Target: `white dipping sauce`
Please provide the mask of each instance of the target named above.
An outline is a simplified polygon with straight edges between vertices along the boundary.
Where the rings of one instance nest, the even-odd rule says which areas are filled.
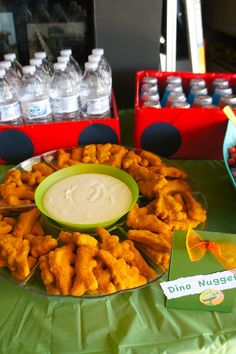
[[[46,211],[51,217],[65,222],[77,224],[90,224],[107,221],[115,218],[126,211],[129,208],[132,201],[132,196],[131,192],[126,184],[118,179],[109,175],[90,173],[84,174],[74,175],[63,179],[51,186],[45,193],[43,201],[43,205]]]

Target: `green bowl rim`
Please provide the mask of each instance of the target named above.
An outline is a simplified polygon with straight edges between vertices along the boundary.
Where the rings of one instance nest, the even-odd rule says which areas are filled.
[[[132,176],[125,171],[119,168],[108,165],[97,163],[85,164],[87,163],[81,163],[68,167],[66,167],[57,171],[56,171],[44,179],[38,186],[35,191],[35,203],[39,210],[43,214],[52,220],[52,221],[57,223],[59,227],[67,226],[73,229],[87,230],[94,229],[98,227],[106,227],[110,226],[116,222],[129,212],[134,206],[138,199],[139,193],[139,189],[137,183]],[[49,187],[61,179],[56,178],[57,176],[64,173],[78,169],[79,167],[91,169],[97,168],[101,171],[89,172],[87,171],[83,173],[95,173],[109,175],[119,179],[126,184],[131,192],[132,196],[132,200],[130,205],[125,212],[121,213],[117,217],[103,222],[90,224],[76,224],[62,221],[53,217],[48,213],[45,210],[42,203],[43,197]],[[45,183],[49,183],[50,179],[54,180],[55,178],[57,179],[51,183],[44,191],[41,191]],[[60,178],[63,179],[76,174],[72,172],[67,175]],[[115,171],[116,175],[107,173],[107,171]],[[126,183],[128,180],[129,184]],[[120,178],[120,176],[125,178]]]

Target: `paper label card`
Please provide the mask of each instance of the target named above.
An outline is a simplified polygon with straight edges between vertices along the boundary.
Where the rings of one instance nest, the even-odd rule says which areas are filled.
[[[230,271],[224,271],[210,274],[206,275],[199,275],[188,277],[184,277],[176,279],[171,281],[163,282],[160,284],[166,297],[169,299],[177,298],[189,295],[200,294],[204,291],[210,289],[223,290],[236,288],[236,269]]]
[[[173,238],[171,258],[168,281],[166,282],[161,282],[161,286],[166,296],[166,306],[170,308],[196,310],[206,311],[231,312],[236,296],[236,269],[226,271],[209,249],[201,260],[191,261],[186,246],[186,239],[187,231],[179,230],[174,232]],[[202,231],[196,231],[203,240],[207,242],[220,242],[236,244],[236,234],[230,234]]]

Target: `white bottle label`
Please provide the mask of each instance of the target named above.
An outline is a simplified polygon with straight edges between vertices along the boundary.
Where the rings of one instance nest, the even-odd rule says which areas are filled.
[[[15,102],[8,105],[5,105],[0,107],[0,121],[3,122],[11,121],[16,119],[20,117],[21,113],[20,105],[19,102]]]
[[[23,115],[29,119],[29,120],[46,116],[50,114],[51,112],[51,107],[49,98],[45,98],[38,101],[31,101],[29,102],[25,101],[21,102],[21,106]]]
[[[55,113],[67,113],[74,112],[79,110],[78,97],[77,95],[73,95],[75,96],[63,97],[61,98],[51,99],[52,112]]]
[[[90,115],[98,114],[102,114],[110,110],[110,104],[109,95],[107,95],[96,99],[92,99],[87,101],[87,114]]]

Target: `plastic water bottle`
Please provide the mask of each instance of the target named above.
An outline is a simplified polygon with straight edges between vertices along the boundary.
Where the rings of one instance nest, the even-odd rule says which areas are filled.
[[[61,121],[76,120],[80,118],[80,113],[78,97],[78,88],[76,80],[72,78],[72,77],[66,70],[66,63],[54,63],[54,74],[50,86],[49,92],[51,101],[52,111],[53,117],[55,121]]]
[[[110,105],[110,98],[107,89],[106,85],[102,77],[97,70],[99,66],[95,63],[87,62],[85,64],[85,71],[81,80],[80,100],[81,102],[81,117],[85,119],[92,118],[98,118],[109,117],[111,116]]]
[[[10,61],[11,63],[11,65],[13,69],[18,75],[21,78],[23,74],[22,65],[18,62],[16,58],[16,54],[14,53],[8,53],[4,55],[4,60],[6,61]]]
[[[50,101],[47,89],[35,74],[36,67],[29,65],[23,67],[23,76],[21,80],[21,84],[19,92],[20,101],[23,118],[27,124],[48,122],[52,120],[51,109]]]
[[[9,125],[18,125],[23,123],[21,116],[21,111],[19,101],[15,93],[16,92],[12,90],[12,86],[9,84],[5,78],[5,73],[6,73],[5,69],[1,68],[0,69],[0,124]]]
[[[97,69],[103,78],[104,81],[106,85],[108,94],[111,96],[111,83],[110,74],[106,71],[102,65],[100,65],[101,57],[100,55],[95,55],[93,54],[88,56],[88,60],[89,62],[93,62],[97,64],[98,65],[98,69]]]
[[[42,63],[44,68],[50,77],[53,73],[53,64],[47,59],[47,55],[46,52],[42,51],[38,52],[36,52],[34,53],[34,57],[38,59],[42,59]]]
[[[18,92],[20,84],[20,78],[13,68],[12,69],[11,62],[9,61],[1,61],[0,64],[0,68],[1,68],[5,69],[6,73],[5,74],[5,78],[10,85],[12,86],[13,90],[17,91],[16,92],[16,95],[18,95]]]
[[[74,67],[80,77],[82,76],[82,71],[79,64],[72,55],[72,50],[70,49],[64,49],[60,51],[60,56],[63,56],[68,57],[70,62]]]
[[[31,65],[36,67],[35,74],[45,86],[48,86],[50,82],[50,77],[49,75],[46,71],[43,65],[42,60],[42,59],[33,58],[29,60],[30,64]]]
[[[110,86],[110,91],[112,91],[112,72],[111,67],[104,55],[104,49],[102,48],[95,48],[92,50],[92,54],[95,55],[100,56],[101,60],[100,58],[99,66],[101,70],[102,70],[106,73],[107,77],[107,81],[109,82]]]
[[[82,75],[77,72],[75,68],[70,61],[70,58],[67,56],[60,56],[58,57],[57,58],[57,62],[60,63],[65,63],[66,67],[66,69],[65,69],[72,77],[76,82],[78,86],[78,91],[79,89],[80,83],[82,76]]]

